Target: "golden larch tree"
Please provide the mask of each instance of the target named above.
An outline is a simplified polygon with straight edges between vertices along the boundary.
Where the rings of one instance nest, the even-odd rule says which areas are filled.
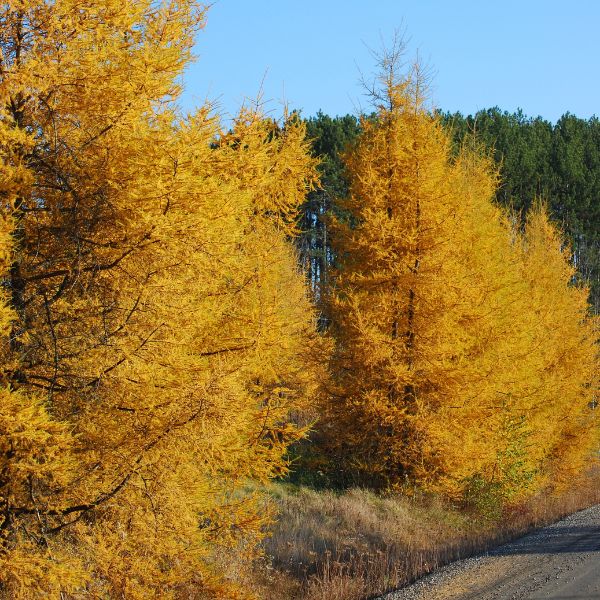
[[[86,580],[80,559],[57,547],[51,554],[35,532],[26,528],[23,519],[12,507],[26,505],[33,498],[43,506],[51,503],[52,490],[68,482],[74,475],[76,465],[71,452],[74,442],[67,425],[51,418],[44,404],[43,396],[14,389],[10,382],[18,363],[10,347],[15,343],[11,333],[16,316],[10,305],[10,295],[3,290],[0,300],[0,340],[2,350],[0,402],[0,567],[3,583],[7,581],[19,582],[17,586],[6,590],[15,597],[39,594],[38,580],[43,571],[50,586],[60,581],[67,587],[81,584]],[[0,222],[0,272],[6,278],[13,258],[13,220],[5,214]],[[4,184],[8,183],[8,178],[16,175],[19,169],[4,165]],[[5,144],[10,145],[11,131],[4,136]]]
[[[376,117],[363,120],[363,133],[347,154],[346,163],[351,182],[349,198],[341,204],[352,217],[335,225],[337,270],[329,309],[336,346],[332,366],[335,378],[326,412],[324,431],[346,472],[377,486],[397,486],[407,482],[461,498],[475,477],[489,483],[502,478],[501,458],[513,444],[511,424],[515,417],[511,400],[511,352],[507,351],[515,329],[511,304],[525,295],[525,284],[520,278],[518,253],[513,246],[507,217],[491,202],[498,179],[490,160],[477,149],[465,147],[454,158],[448,134],[424,106],[422,82],[418,70],[405,79],[397,80],[393,63],[386,59],[381,100]]]
[[[12,598],[105,597],[146,598],[243,597],[234,579],[254,552],[270,515],[265,499],[246,484],[251,480],[263,481],[285,471],[285,447],[303,433],[289,418],[309,402],[315,382],[310,353],[319,351],[312,310],[288,239],[296,211],[315,175],[301,123],[291,119],[276,136],[273,123],[247,110],[239,116],[236,139],[224,133],[207,105],[185,119],[177,109],[178,78],[189,59],[195,31],[204,23],[204,8],[196,2],[112,1],[7,2],[2,7],[2,67],[0,85],[3,110],[3,215],[12,228],[14,243],[6,275],[12,313],[4,363],[11,396],[32,403],[49,432],[45,439],[61,451],[40,446],[36,451],[57,461],[55,483],[45,471],[12,470],[12,488],[27,486],[28,495],[4,496],[2,557],[19,556],[30,563],[29,580],[18,567],[0,573],[2,594]],[[41,563],[65,566],[60,577]]]
[[[522,238],[522,276],[527,285],[527,322],[523,324],[531,352],[524,361],[528,367],[522,392],[522,410],[530,422],[532,432],[528,440],[529,452],[537,463],[545,481],[559,488],[571,484],[588,471],[591,459],[600,446],[600,423],[596,408],[598,391],[599,363],[598,343],[600,338],[597,318],[591,314],[588,302],[589,289],[576,283],[576,270],[572,262],[570,249],[555,225],[551,223],[544,205],[538,202],[527,215]]]

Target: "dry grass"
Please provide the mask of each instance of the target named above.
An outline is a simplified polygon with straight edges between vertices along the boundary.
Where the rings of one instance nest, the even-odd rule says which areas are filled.
[[[282,485],[273,486],[271,490],[280,508],[280,517],[271,537],[265,543],[265,561],[257,567],[255,585],[259,598],[266,600],[359,600],[373,597],[405,584],[450,561],[471,555],[600,501],[600,493],[596,478],[559,497],[538,496],[524,505],[507,510],[499,522],[491,522],[447,505],[432,497],[380,497],[368,491],[356,489],[339,494],[332,491],[317,491],[307,488]]]

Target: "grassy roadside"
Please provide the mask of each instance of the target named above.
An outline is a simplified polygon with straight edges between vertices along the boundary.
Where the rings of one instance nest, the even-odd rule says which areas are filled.
[[[451,506],[432,496],[378,496],[366,490],[354,489],[339,493],[330,490],[318,491],[306,487],[275,483],[269,489],[279,508],[279,518],[271,536],[265,542],[265,559],[255,568],[253,585],[259,598],[267,600],[360,600],[373,597],[403,585],[451,561],[477,553],[590,505],[600,502],[600,477],[597,473],[561,496],[538,495],[522,505],[505,510],[501,519],[493,521],[484,519],[471,512]]]

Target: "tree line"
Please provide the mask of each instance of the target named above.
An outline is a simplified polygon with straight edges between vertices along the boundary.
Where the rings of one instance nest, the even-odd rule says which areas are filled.
[[[500,180],[494,197],[500,206],[525,214],[538,198],[547,204],[551,219],[561,228],[570,244],[580,280],[590,286],[590,303],[597,314],[600,310],[600,122],[597,117],[583,119],[566,112],[555,124],[541,117],[528,117],[520,111],[509,113],[496,107],[465,116],[460,113],[438,112],[438,117],[451,134],[454,152],[458,151],[467,138],[475,138],[488,149],[499,171]],[[328,242],[325,221],[316,217],[331,209],[332,199],[346,194],[347,184],[343,164],[339,156],[341,149],[358,135],[361,129],[360,118],[353,115],[334,117],[319,113],[307,120],[307,130],[316,155],[324,157],[320,166],[321,186],[311,193],[303,209],[303,234],[299,240],[299,251],[312,279],[312,286],[318,289],[322,272],[326,280],[326,269],[334,262]]]
[[[0,7],[0,266],[2,270],[0,393],[0,598],[250,598],[244,578],[275,515],[262,485],[293,470],[292,453],[310,446],[333,485],[366,485],[381,491],[429,489],[456,503],[505,505],[542,489],[561,490],[583,474],[597,448],[598,327],[562,236],[535,198],[527,214],[508,213],[497,205],[498,168],[474,138],[458,143],[440,117],[425,110],[419,73],[383,69],[377,111],[364,119],[319,117],[307,123],[293,113],[279,123],[247,107],[225,128],[209,103],[187,116],[178,105],[180,76],[189,62],[196,32],[204,25],[206,8],[197,1],[112,0],[11,0]],[[298,268],[297,243],[307,267]]]

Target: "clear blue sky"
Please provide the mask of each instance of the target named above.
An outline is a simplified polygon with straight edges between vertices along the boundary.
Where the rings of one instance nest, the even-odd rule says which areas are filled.
[[[221,0],[217,0],[209,11],[206,27],[199,35],[195,50],[199,60],[185,73],[183,104],[187,110],[207,99],[218,100],[222,113],[232,114],[246,97],[255,97],[263,81],[263,93],[267,109],[276,115],[281,112],[282,100],[310,117],[320,109],[331,115],[355,112],[360,104],[366,106],[358,81],[360,70],[367,75],[373,71],[374,62],[368,50],[392,39],[394,30],[402,27],[406,32],[410,57],[417,53],[434,70],[433,101],[441,109],[469,113],[496,105],[511,112],[520,107],[529,116],[540,115],[553,121],[567,111],[586,118],[594,114],[600,116],[600,0],[495,0]]]

